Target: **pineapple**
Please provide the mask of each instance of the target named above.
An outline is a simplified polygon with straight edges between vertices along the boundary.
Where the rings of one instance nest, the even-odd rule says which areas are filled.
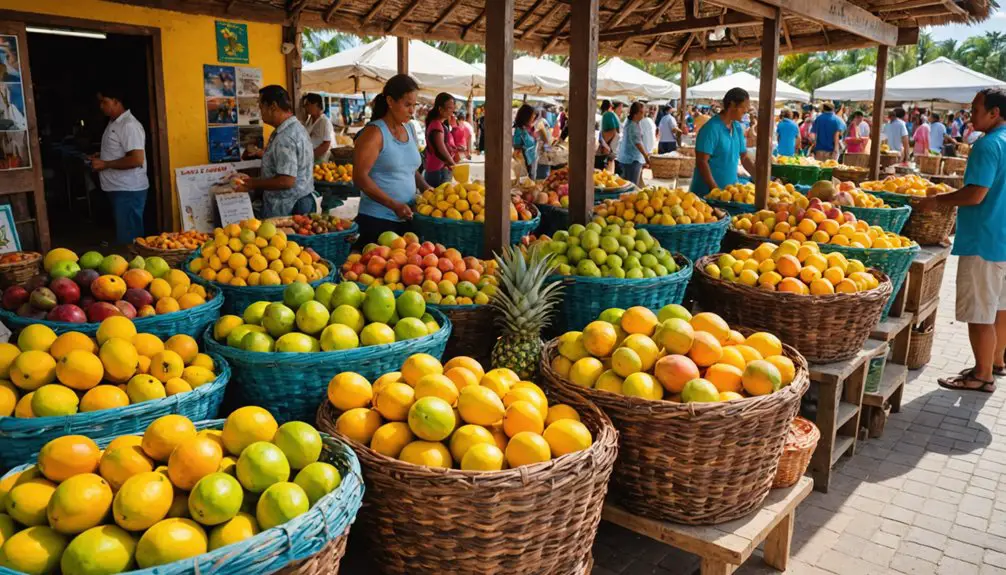
[[[536,245],[532,245],[526,255],[517,247],[509,246],[505,248],[502,256],[495,255],[499,285],[496,293],[489,302],[496,312],[494,319],[502,334],[492,349],[491,363],[494,368],[508,368],[514,371],[524,380],[531,380],[538,371],[542,346],[541,331],[548,325],[550,316],[559,299],[561,289],[559,281],[546,284],[544,279],[552,273],[554,254],[547,253]]]

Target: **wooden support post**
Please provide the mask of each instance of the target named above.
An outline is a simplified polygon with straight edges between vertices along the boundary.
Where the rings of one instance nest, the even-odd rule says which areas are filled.
[[[485,41],[486,49],[486,116],[485,120],[486,138],[486,188],[485,251],[484,256],[488,257],[509,244],[510,230],[509,210],[510,202],[510,161],[512,153],[511,113],[512,91],[514,0],[496,0],[487,4],[485,9],[486,27]]]
[[[599,25],[598,18],[599,0],[572,0],[570,28],[570,65],[569,110],[570,114],[569,143],[569,205],[570,223],[588,224],[594,201],[593,166],[594,151],[596,144],[593,130],[596,107],[596,87]]]
[[[879,179],[882,124],[885,116],[884,112],[888,56],[889,48],[885,45],[878,46],[876,67],[877,73],[875,87],[874,107],[872,119],[871,134],[871,145],[869,163],[869,176],[871,180]]]
[[[763,22],[760,88],[759,99],[759,116],[762,126],[770,129],[759,129],[756,142],[757,150],[755,164],[755,181],[756,189],[755,204],[758,209],[766,209],[768,200],[768,189],[771,172],[771,146],[773,130],[774,104],[778,71],[779,42],[782,16],[779,10],[775,8],[775,18],[770,19],[766,18]]]
[[[292,25],[283,27],[282,32],[283,42],[292,44],[295,48],[285,55],[286,63],[286,80],[287,88],[295,113],[302,111],[301,96],[302,39],[303,28],[300,23],[298,14],[294,19]]]
[[[683,133],[687,131],[686,117],[687,115],[687,93],[689,81],[689,63],[686,59],[681,61],[680,86],[680,99],[678,105],[679,116],[678,121],[679,128]]]
[[[397,70],[399,74],[409,74],[409,38],[399,37],[397,39]]]

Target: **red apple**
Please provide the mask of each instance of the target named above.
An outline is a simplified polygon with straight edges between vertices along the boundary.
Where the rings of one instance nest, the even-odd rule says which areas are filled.
[[[2,302],[3,308],[9,310],[15,310],[30,299],[30,293],[24,287],[17,285],[12,285],[3,291]]]
[[[123,315],[131,319],[135,318],[137,314],[136,308],[132,304],[124,300],[116,301],[114,305],[118,308]]]
[[[454,265],[452,261],[446,258],[442,257],[438,260],[437,268],[442,272],[448,272],[454,270]]]
[[[106,302],[97,302],[92,304],[87,311],[89,321],[93,323],[99,323],[108,317],[117,316],[122,316],[123,314],[121,310],[113,304]]]
[[[424,279],[424,274],[422,269],[418,265],[408,264],[402,268],[402,273],[401,277],[402,281],[405,285],[420,285]]]
[[[419,254],[425,257],[425,256],[430,254],[434,254],[435,250],[435,245],[431,242],[427,241],[422,243],[419,250]]]
[[[413,253],[407,256],[407,264],[416,266],[421,267],[423,262],[423,257],[417,253]]]
[[[56,321],[74,323],[86,323],[87,319],[86,315],[83,309],[73,304],[61,304],[52,309],[46,318],[51,321]]]
[[[30,302],[26,302],[17,309],[16,314],[21,317],[37,319],[44,319],[48,315],[46,311],[37,309],[32,306]]]
[[[422,260],[422,267],[426,268],[435,267],[438,265],[439,259],[435,254],[431,253],[424,256]]]
[[[81,294],[80,287],[72,280],[68,278],[59,278],[50,283],[50,288],[55,294],[60,304],[75,304],[80,300]]]

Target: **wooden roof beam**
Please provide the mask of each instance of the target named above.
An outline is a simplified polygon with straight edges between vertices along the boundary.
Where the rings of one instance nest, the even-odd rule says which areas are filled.
[[[845,31],[867,39],[879,44],[896,45],[898,36],[898,29],[867,10],[845,0],[762,0],[767,4],[774,6],[788,13],[817,22],[829,27]]]
[[[538,8],[543,4],[545,0],[536,0],[534,4],[527,10],[521,16],[514,25],[514,31],[517,35],[519,29],[533,16]]]
[[[556,2],[543,17],[534,22],[528,29],[519,31],[515,30],[515,34],[519,34],[523,38],[528,38],[536,32],[541,25],[551,19],[564,5],[560,2]]]
[[[461,36],[461,40],[467,40],[467,37],[471,30],[475,28],[481,22],[485,19],[486,15],[486,10],[484,7],[479,16],[464,27]]]
[[[742,13],[762,18],[772,18],[776,15],[774,9],[756,0],[708,0],[709,4],[714,4],[721,7],[729,8]]]
[[[618,11],[609,19],[605,25],[605,27],[616,27],[637,9],[643,0],[626,0]]]
[[[462,0],[454,0],[440,15],[436,21],[427,28],[427,33],[433,33],[448,20],[449,17],[460,4]]]
[[[826,43],[822,36],[818,34],[811,34],[792,38],[792,48],[786,47],[781,48],[780,54],[786,54],[830,50],[839,50],[875,47],[877,44],[856,35],[844,32],[831,32],[830,37],[830,43]],[[690,48],[680,56],[669,56],[679,61],[683,55],[688,61],[697,60],[732,59],[756,57],[760,55],[760,43],[754,43],[742,44],[738,46],[712,46],[706,49],[700,48]],[[919,32],[919,28],[900,28],[897,41],[898,45],[913,45],[917,43]],[[655,56],[660,59],[661,54]]]
[[[653,25],[658,25],[664,17],[667,11],[672,7],[680,0],[665,0],[657,9],[657,11],[651,16],[650,20]],[[656,36],[644,52],[644,56],[649,56],[658,46],[662,40],[662,36]]]
[[[370,9],[364,16],[361,20],[361,24],[365,25],[369,23],[385,5],[388,0],[377,0]]]
[[[786,44],[789,49],[792,49],[792,41],[789,29],[785,18],[782,18],[781,26]]]
[[[943,4],[945,0],[907,0],[899,4],[888,4],[879,6],[872,8],[874,11],[883,13],[888,12],[905,11],[917,8]]]
[[[636,26],[616,28],[601,33],[598,41],[605,42],[618,41],[629,38],[643,38],[662,35],[689,32],[696,32],[715,29],[721,26],[730,27],[760,25],[760,19],[740,13],[732,12],[722,17],[711,17],[696,19],[689,17],[682,21],[676,21],[668,22],[642,29]]]
[[[331,21],[331,19],[335,12],[339,7],[343,0],[333,0],[326,9],[323,14],[323,19],[326,23]]]
[[[567,13],[562,22],[555,30],[552,35],[543,47],[542,52],[547,52],[553,48],[558,43],[561,34],[565,31],[569,24],[570,20],[570,14]]]
[[[389,27],[387,31],[388,35],[393,35],[396,31],[414,11],[418,6],[422,0],[413,0],[395,19]]]

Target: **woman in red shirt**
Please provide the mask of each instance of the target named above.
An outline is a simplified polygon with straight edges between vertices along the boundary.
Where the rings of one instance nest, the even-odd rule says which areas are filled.
[[[448,93],[439,93],[426,118],[426,134],[427,146],[424,153],[424,178],[431,187],[437,187],[442,183],[450,181],[452,177],[452,169],[455,164],[453,145],[448,118],[453,116],[455,107],[454,97]]]

